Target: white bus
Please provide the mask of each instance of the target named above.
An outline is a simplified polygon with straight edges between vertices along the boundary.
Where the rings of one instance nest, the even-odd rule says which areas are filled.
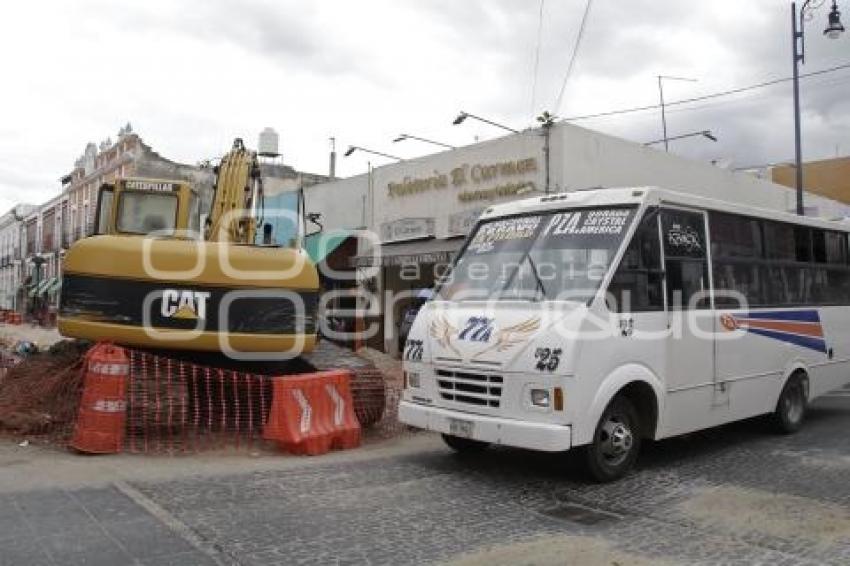
[[[746,207],[654,188],[615,188],[563,193],[493,206],[485,211],[432,300],[419,312],[404,349],[405,388],[398,413],[402,423],[439,432],[449,446],[458,451],[480,450],[491,443],[554,452],[581,447],[590,474],[600,482],[620,478],[634,464],[642,439],[661,439],[768,413],[782,432],[794,432],[801,426],[809,400],[850,382],[850,267],[847,227],[840,223]]]

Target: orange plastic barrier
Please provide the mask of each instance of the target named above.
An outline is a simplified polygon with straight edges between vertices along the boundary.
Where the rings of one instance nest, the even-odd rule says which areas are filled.
[[[351,373],[347,371],[336,370],[288,377],[278,377],[273,379],[273,396],[268,419],[264,429],[264,439],[277,441],[282,448],[292,453],[314,455],[326,453],[332,448],[347,449],[359,446],[361,429],[354,412],[350,384]]]
[[[83,393],[71,446],[80,452],[100,454],[117,453],[122,450],[125,432],[127,399],[127,387],[129,372],[129,360],[123,348],[107,343],[99,343],[90,350],[86,357],[84,365],[85,372]]]

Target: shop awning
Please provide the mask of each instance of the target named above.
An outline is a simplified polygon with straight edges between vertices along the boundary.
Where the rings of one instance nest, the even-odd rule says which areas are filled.
[[[51,277],[42,281],[36,291],[36,295],[39,296],[46,294],[51,287],[55,283],[56,279],[55,277]]]
[[[389,266],[396,266],[412,264],[447,263],[451,261],[464,242],[464,238],[442,239],[432,239],[395,243],[382,245],[376,253],[353,258],[354,267],[363,267],[376,265]]]
[[[305,240],[305,249],[312,261],[317,264],[323,261],[347,239],[351,234],[350,232],[338,230],[328,233],[320,233],[308,236]]]
[[[54,279],[52,284],[48,287],[46,292],[49,293],[53,293],[57,292],[61,288],[62,280],[61,278],[57,277],[56,278],[52,278]]]
[[[37,284],[33,284],[28,290],[28,297],[33,297],[41,295],[46,287],[50,282],[51,278],[40,280]]]

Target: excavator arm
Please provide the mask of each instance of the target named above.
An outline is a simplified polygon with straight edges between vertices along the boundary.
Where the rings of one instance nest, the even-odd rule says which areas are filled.
[[[263,189],[259,163],[255,152],[246,149],[241,138],[237,138],[234,142],[232,150],[222,158],[221,163],[215,168],[216,178],[214,196],[206,224],[205,239],[209,241],[254,244],[257,228],[262,221],[263,197]]]

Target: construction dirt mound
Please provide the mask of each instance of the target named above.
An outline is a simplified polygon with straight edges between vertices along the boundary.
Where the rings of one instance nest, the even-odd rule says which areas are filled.
[[[69,434],[75,420],[82,386],[81,363],[89,344],[75,341],[64,341],[54,344],[48,351],[20,356],[0,371],[0,432],[16,435],[43,435],[64,438]],[[4,361],[16,357],[4,352]]]

